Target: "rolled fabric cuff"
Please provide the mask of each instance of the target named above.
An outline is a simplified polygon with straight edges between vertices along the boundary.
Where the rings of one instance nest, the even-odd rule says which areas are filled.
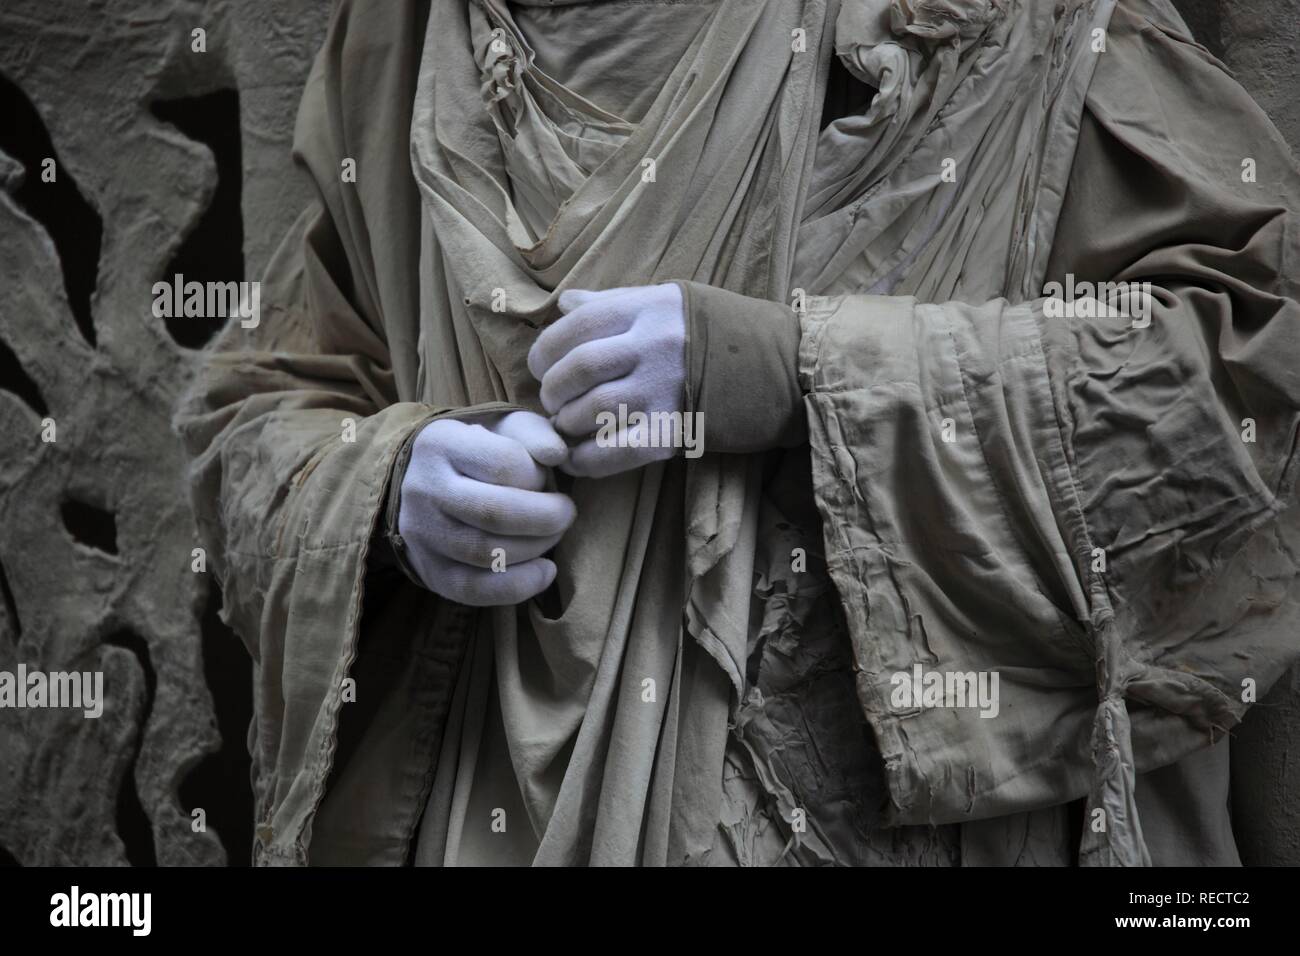
[[[396,454],[390,474],[383,511],[383,519],[378,529],[371,550],[371,566],[376,569],[396,568],[411,582],[423,587],[423,583],[410,564],[405,541],[398,531],[398,514],[400,507],[400,490],[416,437],[428,423],[438,416],[434,415],[409,432]]]
[[[370,549],[370,567],[374,570],[397,569],[414,584],[426,587],[410,562],[407,545],[399,530],[398,518],[401,504],[401,488],[416,438],[427,425],[438,418],[456,418],[467,421],[500,415],[513,411],[521,410],[522,406],[506,402],[490,402],[459,409],[442,409],[433,412],[409,432],[396,453],[389,475],[381,522],[377,527]]]
[[[751,453],[797,446],[807,442],[807,421],[797,375],[801,325],[795,312],[784,304],[746,296],[693,281],[680,281],[687,329],[686,412],[701,414],[706,450],[727,453]]]

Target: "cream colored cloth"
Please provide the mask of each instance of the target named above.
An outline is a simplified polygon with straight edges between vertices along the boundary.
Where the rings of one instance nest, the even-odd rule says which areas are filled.
[[[1208,710],[1248,670],[1263,691],[1294,654],[1288,526],[1266,522],[1286,497],[1293,423],[1293,167],[1271,128],[1228,77],[1187,38],[1168,4],[1126,0],[1113,21],[1108,3],[919,3],[720,0],[633,70],[642,92],[597,97],[597,79],[646,42],[623,38],[636,3],[507,7],[484,3],[341,3],[303,98],[296,149],[321,192],[268,274],[260,329],[230,330],[178,419],[194,458],[195,509],[234,625],[256,659],[258,862],[407,862],[419,818],[421,862],[947,864],[1000,848],[998,861],[1064,862],[1070,855],[1063,805],[1086,794],[1118,816],[1084,848],[1086,862],[1141,862],[1147,853],[1132,811],[1133,768],[1167,765],[1212,738],[1201,724],[1239,718],[1237,702]],[[440,601],[375,566],[372,544],[392,472],[410,434],[433,416],[538,404],[524,357],[562,289],[640,284],[687,279],[764,300],[792,302],[803,289],[811,453],[706,457],[570,486],[580,517],[556,551],[557,587],[539,600],[483,615]],[[1043,322],[1037,304],[1049,275],[1164,277],[1161,308],[1193,320],[1130,343],[1103,325]],[[915,660],[999,668],[1010,694],[999,720],[882,711],[871,682]],[[866,113],[817,129],[832,50],[883,91]],[[1229,122],[1271,175],[1246,192],[1226,154]],[[565,15],[610,58],[564,57]],[[1087,540],[1111,549],[1111,573],[1098,582],[1077,563]],[[1226,424],[1260,415],[1256,447],[1230,446]],[[932,427],[960,418],[955,447],[937,448]],[[1188,695],[1169,694],[1168,669],[1194,673]],[[1112,649],[1100,707],[1093,664]],[[1131,748],[1124,746],[1125,696],[1136,702]],[[1093,29],[1110,25],[1108,52],[1092,54]],[[341,156],[357,159],[357,183],[340,181]]]

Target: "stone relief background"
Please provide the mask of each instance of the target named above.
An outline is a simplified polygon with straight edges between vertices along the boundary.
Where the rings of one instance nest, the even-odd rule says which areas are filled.
[[[210,575],[190,570],[195,539],[170,412],[215,326],[152,317],[151,284],[180,271],[189,279],[256,279],[308,192],[292,171],[289,150],[301,84],[324,32],[329,0],[6,0],[0,10],[0,569],[0,669],[103,670],[108,701],[98,721],[67,710],[0,710],[0,864],[212,865],[248,863],[253,828],[245,737],[251,713],[250,665],[243,645],[218,621],[219,596]],[[1300,676],[1291,674],[1257,707],[1234,735],[1234,818],[1247,863],[1300,863],[1300,762],[1288,759],[1300,722]],[[1202,42],[1234,70],[1292,143],[1300,149],[1300,0],[1183,0],[1177,4]],[[56,158],[57,180],[41,183],[41,162]],[[191,30],[206,30],[206,53],[191,51]],[[39,440],[46,418],[55,421],[56,442]],[[206,829],[192,827],[194,809],[204,810]]]

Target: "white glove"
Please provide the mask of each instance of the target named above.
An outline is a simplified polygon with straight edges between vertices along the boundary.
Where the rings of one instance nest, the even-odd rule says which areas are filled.
[[[564,316],[542,332],[528,354],[528,369],[541,382],[541,400],[561,434],[578,440],[561,469],[578,476],[603,477],[674,456],[677,447],[629,447],[624,434],[609,448],[596,441],[599,412],[618,414],[620,404],[629,412],[682,412],[685,403],[686,359],[686,323],[680,287],[673,283],[598,291],[570,290],[561,293],[558,304]]]
[[[433,420],[417,435],[400,489],[398,531],[407,544],[408,562],[428,589],[450,600],[473,606],[515,605],[544,591],[554,579],[556,566],[541,555],[553,548],[577,516],[573,501],[563,494],[545,491],[549,468],[565,460],[567,445],[545,418],[531,412],[516,411],[484,424],[470,424],[452,419]]]

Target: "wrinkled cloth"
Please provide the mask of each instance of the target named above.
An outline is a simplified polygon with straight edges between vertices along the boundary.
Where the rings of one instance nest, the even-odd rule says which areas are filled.
[[[1079,169],[1048,269],[1084,280],[1150,281],[1154,303],[1149,317],[1051,317],[1042,299],[974,305],[961,256],[946,263],[956,288],[909,274],[886,297],[846,296],[814,301],[805,319],[800,370],[809,395],[814,466],[831,573],[848,610],[861,694],[889,768],[891,818],[904,822],[996,815],[1054,801],[1063,788],[1090,791],[1087,812],[1083,861],[1149,863],[1135,797],[1135,772],[1161,766],[1227,734],[1248,707],[1243,687],[1269,687],[1295,657],[1293,557],[1277,518],[1293,494],[1295,440],[1300,419],[1294,226],[1300,183],[1290,159],[1247,97],[1222,81],[1218,63],[1123,8],[1110,22],[1108,51],[1089,92],[1089,112],[1098,123],[1084,132]],[[943,672],[1001,672],[1001,713],[992,721],[971,710],[900,709],[889,701],[891,675],[918,667]],[[1258,126],[1248,145],[1275,173],[1268,189],[1242,180],[1241,138],[1210,135],[1200,106],[1211,89]],[[1167,58],[1178,58],[1178,85],[1132,82]],[[1122,148],[1140,155],[1121,178],[1103,174],[1102,160]],[[1265,624],[1257,609],[1284,610]]]
[[[918,3],[723,3],[676,32],[665,17],[657,51],[621,98],[596,96],[598,62],[563,53],[570,28],[617,49],[643,5],[455,5],[426,29],[427,4],[340,4],[304,96],[295,148],[322,193],[271,269],[272,308],[256,331],[230,330],[179,418],[195,460],[194,503],[227,597],[223,613],[254,654],[258,688],[253,748],[262,863],[406,862],[432,863],[849,863],[1062,862],[1074,840],[1061,808],[1090,792],[1115,825],[1083,846],[1084,862],[1141,862],[1149,854],[1132,810],[1141,769],[1166,766],[1213,739],[1202,718],[1247,670],[1263,692],[1293,655],[1293,539],[1274,515],[1287,495],[1294,296],[1288,275],[1293,168],[1273,130],[1215,62],[1187,40],[1169,5],[1125,0],[1098,63],[1086,46],[1111,4]],[[580,518],[556,550],[557,586],[529,604],[482,613],[441,601],[369,561],[387,483],[412,432],[434,416],[539,404],[524,356],[564,290],[671,281],[691,280],[771,302],[806,293],[801,350],[812,449],[666,463],[607,480],[572,483]],[[1047,277],[1165,276],[1160,288],[1161,310],[1193,321],[1152,325],[1140,340],[1088,321],[1045,323],[1039,303]],[[1009,697],[996,721],[949,709],[890,712],[873,682],[920,659],[925,665],[998,668]],[[880,89],[863,111],[816,129],[832,47],[849,71]],[[1225,165],[1229,122],[1272,176],[1241,195],[1239,157]],[[1261,416],[1256,447],[1233,449],[1225,427],[1248,410]],[[1228,469],[1211,479],[1169,467],[1208,450]],[[1104,547],[1110,569],[1100,580],[1079,562],[1089,541]],[[961,420],[952,446],[936,450],[936,412]],[[1151,417],[1152,432],[1117,427],[1135,407]],[[339,182],[339,156],[357,157],[358,183]],[[1212,712],[1222,724],[1240,717],[1232,700]],[[355,442],[338,437],[344,417],[355,418]]]

